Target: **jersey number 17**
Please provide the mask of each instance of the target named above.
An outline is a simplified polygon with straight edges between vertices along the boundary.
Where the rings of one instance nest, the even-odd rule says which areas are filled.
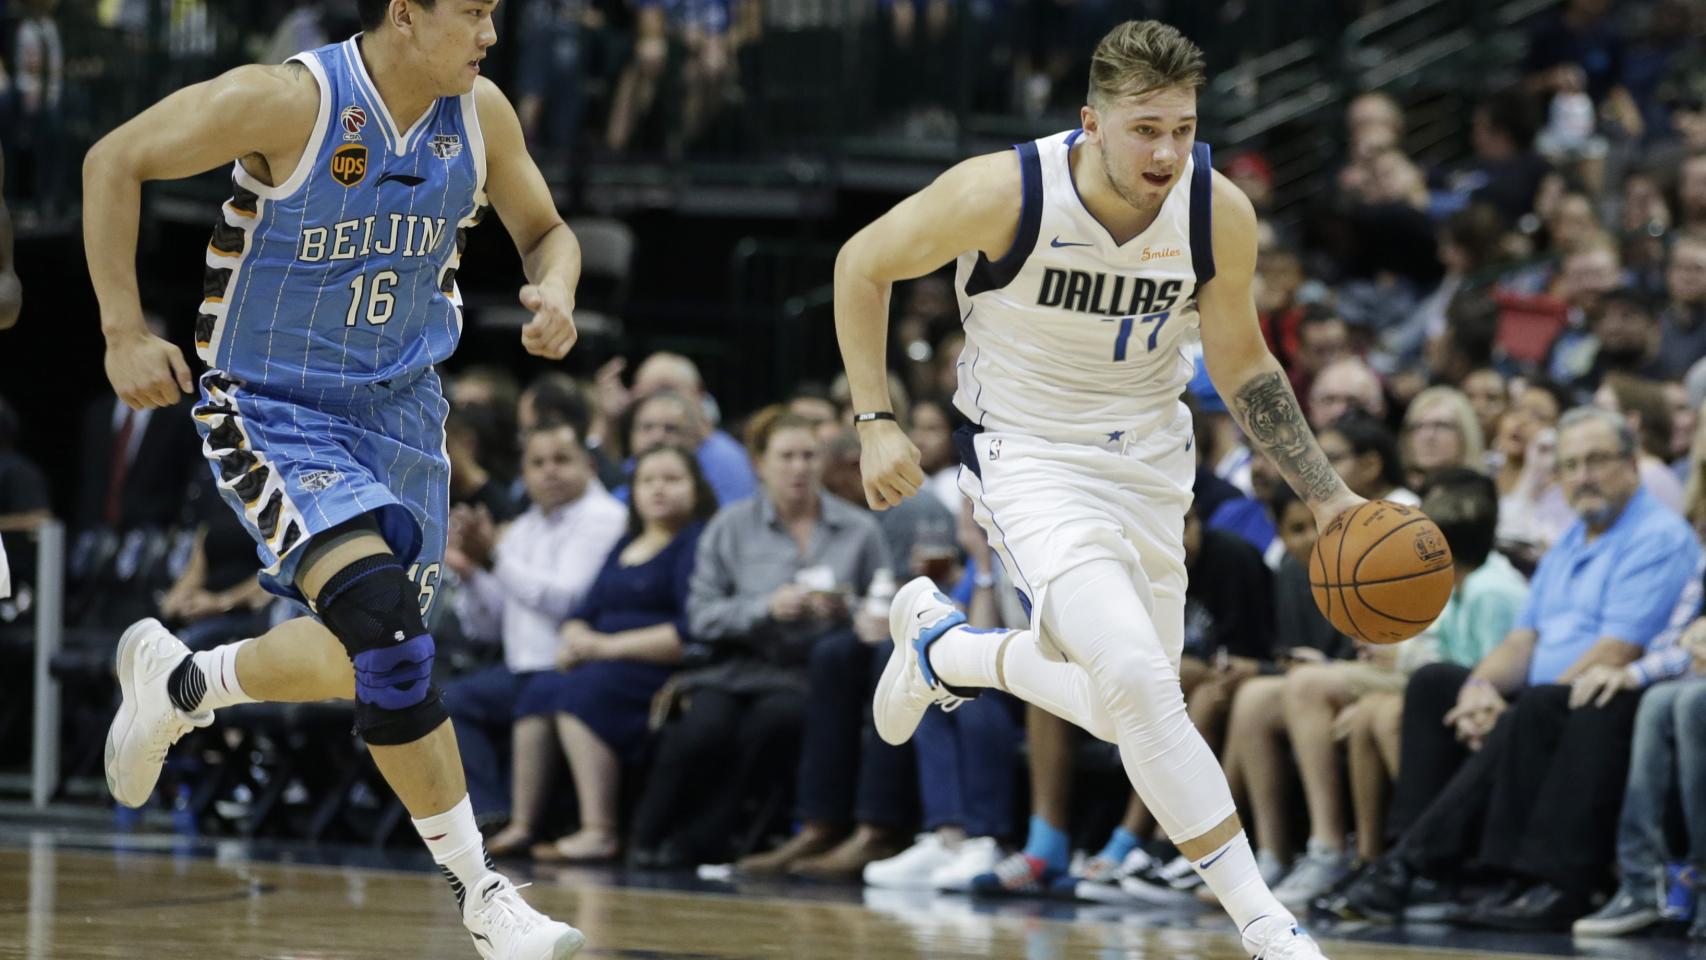
[[[1121,318],[1103,318],[1107,321],[1118,319],[1119,325],[1114,347],[1113,360],[1117,362],[1127,360],[1128,343],[1135,329],[1142,325],[1150,328],[1147,340],[1147,351],[1152,352],[1156,349],[1159,336],[1172,311],[1168,310],[1137,316],[1129,316]]]

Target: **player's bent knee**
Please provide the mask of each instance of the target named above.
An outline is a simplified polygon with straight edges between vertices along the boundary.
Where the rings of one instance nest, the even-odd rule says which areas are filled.
[[[425,737],[449,718],[439,690],[432,683],[435,644],[421,617],[417,590],[392,555],[367,557],[345,567],[328,580],[315,601],[321,619],[344,647],[355,669],[356,731],[369,745],[389,746],[407,744]]]

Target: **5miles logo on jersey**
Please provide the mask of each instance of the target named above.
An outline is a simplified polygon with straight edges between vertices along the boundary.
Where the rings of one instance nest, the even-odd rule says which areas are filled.
[[[364,145],[357,143],[350,143],[337,148],[330,158],[329,169],[332,178],[346,188],[354,187],[364,180],[368,167],[368,150]]]

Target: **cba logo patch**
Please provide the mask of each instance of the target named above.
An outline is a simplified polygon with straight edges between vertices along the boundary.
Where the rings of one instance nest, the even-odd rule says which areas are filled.
[[[357,185],[365,178],[368,165],[368,150],[363,144],[346,144],[335,151],[330,160],[330,172],[334,180],[347,188]]]
[[[344,131],[343,138],[352,142],[360,140],[360,132],[367,122],[367,115],[361,106],[352,104],[343,109],[340,115],[340,122]]]

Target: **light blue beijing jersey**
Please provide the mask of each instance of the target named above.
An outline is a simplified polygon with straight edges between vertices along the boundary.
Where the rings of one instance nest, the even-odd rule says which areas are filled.
[[[248,385],[310,401],[423,370],[452,354],[461,330],[461,304],[455,281],[463,230],[475,223],[484,207],[484,150],[472,95],[441,98],[405,132],[398,129],[383,105],[353,39],[294,56],[313,73],[321,91],[319,118],[298,167],[276,186],[266,186],[236,163],[233,173],[234,195],[224,206],[207,251],[203,302],[196,327],[198,354],[211,366]]]
[[[463,323],[455,278],[465,228],[476,223],[485,206],[485,154],[473,94],[439,99],[405,132],[391,120],[352,39],[293,57],[311,71],[321,92],[318,117],[299,165],[273,187],[234,166],[234,196],[224,204],[208,248],[204,299],[195,329],[199,355],[209,364],[194,413],[206,456],[223,496],[257,542],[264,585],[278,594],[300,598],[293,579],[305,545],[315,536],[358,517],[370,516],[421,589],[423,614],[430,606],[446,542],[449,466],[444,447],[445,401],[433,365],[453,353]]]

